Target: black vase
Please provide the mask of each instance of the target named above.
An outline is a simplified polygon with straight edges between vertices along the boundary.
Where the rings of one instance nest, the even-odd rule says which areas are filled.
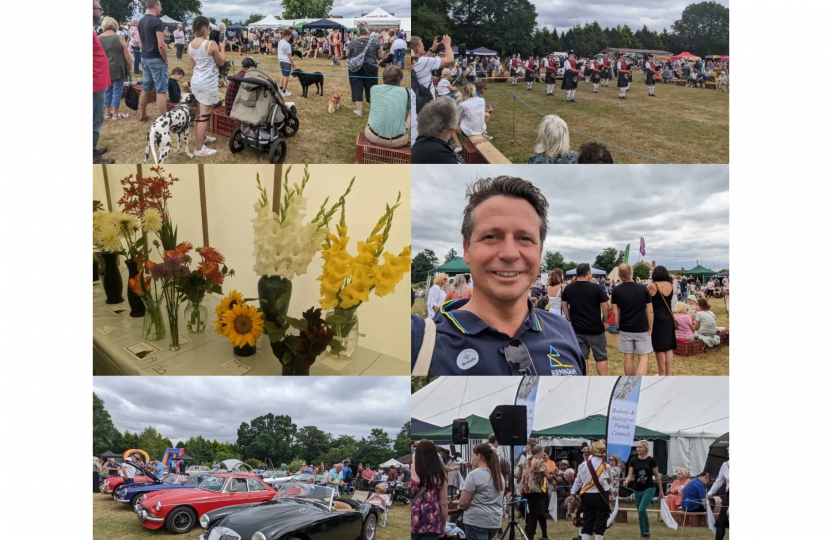
[[[123,283],[118,264],[118,259],[119,255],[115,253],[104,253],[102,256],[105,265],[103,279],[103,287],[106,294],[106,304],[118,304],[124,302],[123,293]]]
[[[127,299],[131,309],[130,313],[130,317],[137,318],[143,317],[145,314],[145,306],[140,296],[138,295],[128,286],[127,293]],[[126,260],[125,263],[128,269],[128,273],[130,280],[138,275],[138,270],[136,260]]]
[[[248,357],[253,356],[256,352],[256,345],[252,346],[246,344],[240,347],[233,347],[233,355],[241,357]]]
[[[99,272],[99,264],[97,260],[93,260],[93,282],[95,282],[99,281],[100,277]]]

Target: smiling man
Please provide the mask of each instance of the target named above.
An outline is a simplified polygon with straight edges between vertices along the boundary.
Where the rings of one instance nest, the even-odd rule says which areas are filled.
[[[565,319],[534,307],[528,292],[540,270],[543,244],[547,233],[547,201],[541,191],[528,181],[515,177],[502,176],[478,180],[468,188],[462,226],[464,261],[469,264],[475,291],[471,298],[446,302],[439,309],[433,320],[412,316],[412,375],[585,375],[585,363],[573,330]]]

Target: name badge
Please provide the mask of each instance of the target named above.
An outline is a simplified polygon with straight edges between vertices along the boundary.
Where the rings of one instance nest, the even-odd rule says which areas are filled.
[[[456,361],[458,368],[462,370],[466,370],[470,369],[476,365],[479,360],[479,356],[476,350],[470,349],[464,349],[458,356]]]

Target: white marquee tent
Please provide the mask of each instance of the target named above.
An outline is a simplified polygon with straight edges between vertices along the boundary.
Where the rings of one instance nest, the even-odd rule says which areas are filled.
[[[278,19],[272,15],[267,15],[264,19],[255,22],[248,25],[248,28],[265,28],[276,29],[276,28],[288,26],[290,21],[286,21]]]
[[[398,467],[404,465],[395,459],[393,458],[379,465],[381,468]]]
[[[379,7],[368,14],[357,19],[358,20],[367,22],[370,27],[378,27],[399,26],[401,23],[401,19],[390,14],[381,8]]]
[[[729,430],[729,377],[645,377],[642,386],[637,425],[669,435],[669,473],[673,475],[677,467],[683,466],[695,473],[703,470],[710,444]],[[472,414],[487,418],[497,404],[514,404],[519,378],[497,377],[441,377],[412,396],[412,417],[439,426],[447,426],[453,419],[467,417]],[[540,382],[536,403],[533,429],[541,430],[579,420],[594,414],[607,414],[608,399],[617,377],[543,377]],[[556,445],[565,441],[539,441]]]

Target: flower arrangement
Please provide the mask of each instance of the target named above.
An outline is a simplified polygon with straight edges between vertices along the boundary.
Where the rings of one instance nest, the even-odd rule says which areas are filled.
[[[353,177],[346,191],[332,207],[327,210],[328,197],[323,203],[314,218],[304,223],[307,211],[307,198],[302,195],[310,177],[307,165],[301,183],[289,187],[288,178],[291,168],[286,171],[283,183],[282,198],[279,215],[271,209],[266,191],[260,183],[259,175],[257,175],[257,186],[261,194],[260,199],[253,205],[257,216],[253,219],[254,237],[255,273],[260,276],[277,276],[290,280],[305,273],[309,265],[329,232],[328,225],[331,217],[344,203],[345,198],[351,190],[354,181]]]
[[[170,188],[178,179],[169,174],[165,176],[163,167],[149,167],[155,175],[146,177],[131,175],[121,180],[123,194],[118,203],[125,213],[133,215],[144,221],[149,209],[156,210],[160,218],[158,232],[164,250],[173,250],[176,244],[177,228],[174,228],[169,218],[168,201],[172,196]],[[155,226],[155,213],[151,212],[153,222]]]
[[[334,336],[334,329],[323,319],[321,308],[310,308],[302,313],[302,318],[298,319],[287,316],[276,314],[281,307],[287,303],[290,297],[290,293],[286,293],[277,300],[275,310],[266,311],[266,320],[264,324],[274,354],[283,366],[282,371],[284,375],[308,375],[310,366],[314,363],[317,357],[324,352],[331,342]],[[297,333],[288,333],[293,329]]]
[[[241,294],[234,290],[220,302],[216,309],[216,333],[227,337],[229,341],[235,348],[250,347],[255,347],[256,341],[263,332],[264,324],[261,313],[257,308],[246,303]]]
[[[371,293],[382,297],[394,292],[396,286],[411,267],[411,248],[407,245],[397,256],[385,250],[392,224],[395,210],[400,206],[400,192],[394,206],[386,205],[386,209],[366,240],[357,242],[357,256],[346,251],[349,240],[345,218],[345,204],[341,206],[340,221],[336,228],[337,235],[329,234],[325,241],[322,256],[324,260],[322,275],[317,278],[320,282],[320,304],[323,309],[331,310],[325,320],[334,327],[336,335],[331,345],[331,353],[343,358],[351,357],[357,341],[357,326],[356,309],[363,303],[368,302]]]

